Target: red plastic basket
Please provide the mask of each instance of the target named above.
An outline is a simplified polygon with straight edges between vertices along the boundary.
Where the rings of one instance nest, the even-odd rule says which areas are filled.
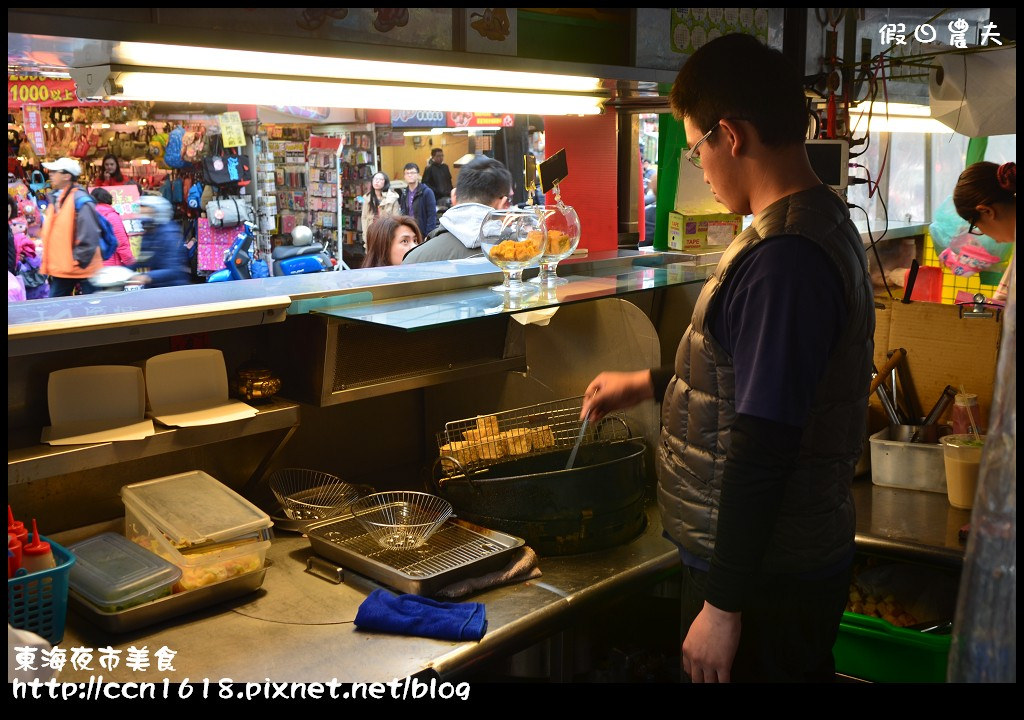
[[[50,544],[57,566],[51,569],[17,576],[8,579],[8,618],[11,626],[33,632],[55,645],[63,638],[67,611],[70,568],[75,564],[75,556],[68,550],[43,535],[42,539]]]

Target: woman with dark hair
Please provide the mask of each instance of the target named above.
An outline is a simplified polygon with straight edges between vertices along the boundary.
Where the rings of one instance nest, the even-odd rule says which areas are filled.
[[[396,216],[384,215],[373,221],[367,230],[367,253],[362,268],[400,265],[406,253],[421,243],[423,236],[414,218],[410,216]]]
[[[128,184],[121,171],[118,158],[113,153],[109,153],[104,156],[99,176],[93,185],[96,187],[101,187],[123,185]]]
[[[108,191],[102,188],[94,188],[90,193],[96,203],[97,213],[106,219],[112,227],[118,242],[118,247],[114,254],[104,261],[104,266],[115,266],[134,267],[135,257],[131,247],[129,238],[120,214],[112,207],[112,197]]]
[[[977,162],[966,168],[960,176],[953,192],[953,201],[958,215],[970,224],[968,232],[972,234],[983,234],[1000,243],[1014,243],[1016,238],[1016,166],[1013,161],[1000,165],[990,162]],[[1001,280],[993,299],[1005,300],[1008,294],[1010,278],[1015,262],[1015,254]]]
[[[362,230],[364,242],[367,242],[367,232],[370,225],[378,218],[385,215],[396,215],[400,214],[398,194],[390,188],[390,178],[383,172],[376,172],[371,179],[371,190],[363,197],[362,220]]]

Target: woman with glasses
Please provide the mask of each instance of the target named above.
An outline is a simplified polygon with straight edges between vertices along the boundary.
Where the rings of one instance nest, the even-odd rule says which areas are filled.
[[[970,224],[969,233],[976,235],[986,235],[1000,243],[1014,243],[1016,238],[1016,166],[1013,161],[1000,165],[990,162],[978,162],[965,169],[959,178],[953,192],[953,202],[958,214]],[[1015,260],[1015,255],[1002,278],[993,299],[1004,301],[1007,297],[1010,279]]]

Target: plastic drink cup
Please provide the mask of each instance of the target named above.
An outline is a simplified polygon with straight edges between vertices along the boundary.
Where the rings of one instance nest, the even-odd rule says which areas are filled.
[[[950,505],[960,509],[971,509],[975,495],[985,436],[976,437],[972,434],[955,434],[942,437],[940,441],[944,449],[944,460],[947,484],[947,494]]]

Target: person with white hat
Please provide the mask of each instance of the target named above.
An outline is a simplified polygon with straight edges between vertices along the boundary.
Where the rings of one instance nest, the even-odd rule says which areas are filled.
[[[101,229],[92,198],[76,182],[82,171],[81,165],[74,158],[64,157],[52,162],[44,162],[43,167],[49,171],[49,181],[55,192],[53,201],[47,209],[42,230],[43,254],[40,272],[50,277],[51,297],[72,296],[77,285],[83,295],[94,291],[89,279],[103,266],[100,245]]]

